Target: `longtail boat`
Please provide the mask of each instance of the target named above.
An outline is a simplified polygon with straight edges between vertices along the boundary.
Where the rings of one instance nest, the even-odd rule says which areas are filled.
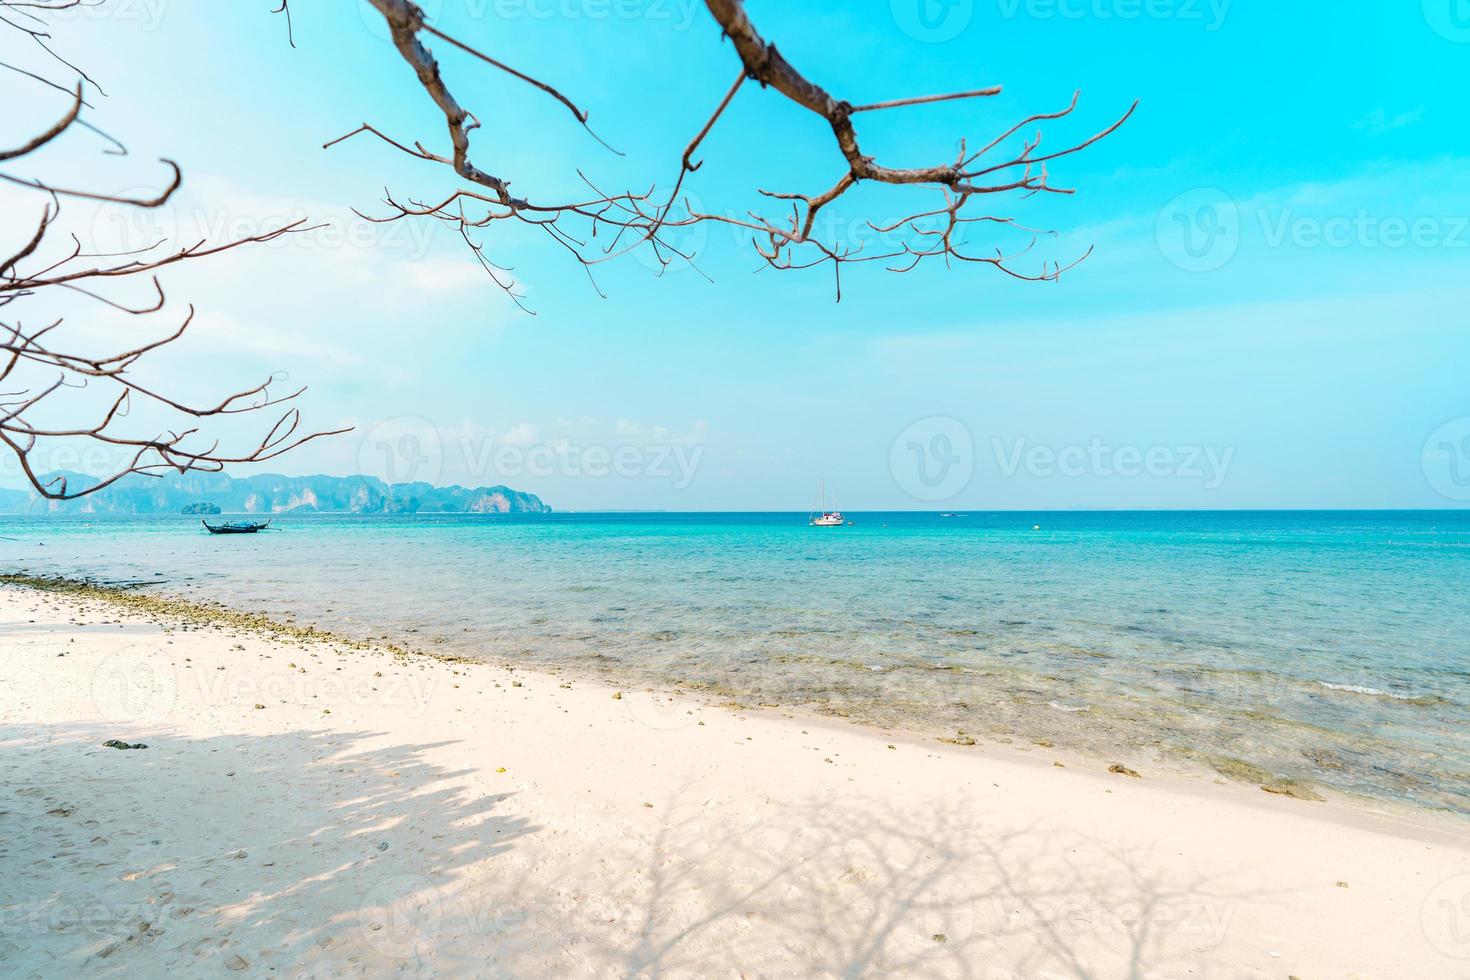
[[[206,521],[200,520],[204,527],[212,534],[243,534],[259,532],[269,526],[270,520],[262,522],[247,521],[235,522],[226,522],[212,526]]]

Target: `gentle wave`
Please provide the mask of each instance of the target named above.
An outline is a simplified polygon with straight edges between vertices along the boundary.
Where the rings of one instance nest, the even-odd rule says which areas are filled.
[[[1318,680],[1316,682],[1319,686],[1332,691],[1355,694],[1368,697],[1387,698],[1417,705],[1429,705],[1450,703],[1443,698],[1432,695],[1414,695],[1384,690],[1363,685],[1341,684]]]

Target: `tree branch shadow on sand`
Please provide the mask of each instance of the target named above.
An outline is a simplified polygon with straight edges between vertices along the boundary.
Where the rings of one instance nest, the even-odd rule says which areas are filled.
[[[376,733],[303,733],[190,739],[159,733],[139,752],[103,748],[112,731],[70,723],[49,729],[0,727],[0,869],[9,885],[0,930],[0,972],[8,976],[210,974],[422,976],[773,977],[1142,978],[1232,975],[1208,954],[1224,940],[1236,907],[1258,898],[1167,862],[1164,849],[1089,837],[968,794],[931,806],[860,790],[785,807],[778,814],[734,800],[706,799],[694,783],[660,802],[647,821],[629,817],[588,840],[504,814],[506,794],[480,795],[463,774],[424,761],[435,745],[387,745]],[[201,797],[199,812],[179,813],[172,801]],[[538,833],[551,833],[531,849],[515,845]]]
[[[645,867],[629,866],[627,876],[641,881],[641,901],[629,920],[604,929],[585,916],[575,930],[585,939],[580,956],[600,975],[648,978],[697,976],[946,977],[1029,980],[1034,977],[1147,978],[1184,975],[1210,976],[1206,953],[1223,941],[1236,907],[1252,896],[1227,890],[1199,875],[1157,873],[1151,847],[1127,849],[1012,815],[951,806],[916,813],[887,809],[872,796],[814,800],[758,824],[731,824],[692,801],[669,800]]]
[[[0,870],[8,884],[0,927],[0,973],[12,976],[126,976],[233,971],[310,975],[331,963],[370,975],[407,972],[429,955],[448,916],[443,890],[466,868],[495,859],[536,828],[523,819],[495,814],[507,794],[472,796],[454,773],[423,760],[433,745],[387,745],[370,733],[303,732],[262,736],[227,735],[195,740],[162,733],[147,739],[147,750],[120,751],[100,744],[117,730],[71,723],[49,729],[0,726]],[[201,789],[215,789],[194,813],[173,811],[173,800],[199,799]]]

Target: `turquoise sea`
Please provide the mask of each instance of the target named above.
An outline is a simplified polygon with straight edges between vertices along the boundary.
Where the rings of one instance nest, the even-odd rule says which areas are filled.
[[[809,529],[805,514],[560,514],[528,516],[281,516],[264,535],[213,537],[185,517],[0,518],[0,570],[86,577],[230,604],[365,637],[385,636],[448,652],[590,670],[628,681],[680,682],[744,704],[803,705],[859,721],[949,735],[1052,741],[1143,761],[1155,757],[1245,761],[1276,776],[1304,779],[1369,797],[1470,812],[1470,512],[1386,512],[850,514],[854,527]]]

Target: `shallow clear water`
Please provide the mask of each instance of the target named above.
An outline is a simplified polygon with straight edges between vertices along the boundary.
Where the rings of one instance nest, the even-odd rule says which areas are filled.
[[[270,534],[210,537],[193,518],[0,518],[0,569],[148,583],[147,588],[255,609],[360,636],[401,636],[413,645],[704,686],[746,703],[801,703],[874,723],[1120,750],[1248,761],[1278,776],[1305,778],[1356,793],[1470,812],[1470,512],[1090,513],[857,514],[852,528],[808,529],[804,515],[765,514],[368,517],[281,516]]]

